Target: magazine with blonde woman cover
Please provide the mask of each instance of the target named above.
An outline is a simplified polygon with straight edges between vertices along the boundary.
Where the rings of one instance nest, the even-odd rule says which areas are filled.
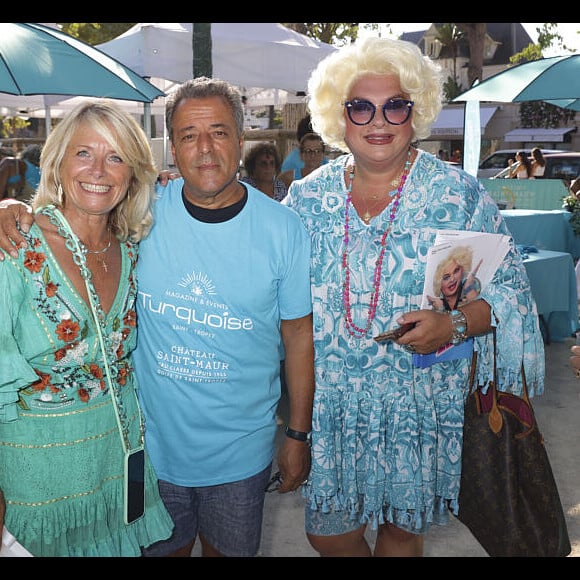
[[[437,232],[434,245],[428,251],[421,309],[434,309],[444,311],[454,310],[472,300],[477,299],[478,295],[492,279],[509,248],[509,235],[455,230],[442,230]],[[426,355],[415,354],[412,359],[415,366],[424,368],[438,362],[472,356],[473,340],[468,339],[456,345],[450,343],[441,347],[434,352]],[[450,293],[446,295],[446,285],[450,288]]]

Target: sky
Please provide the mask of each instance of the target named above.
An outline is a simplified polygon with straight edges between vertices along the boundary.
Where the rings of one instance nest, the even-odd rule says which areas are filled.
[[[558,23],[558,31],[564,39],[564,43],[574,52],[580,52],[580,35],[576,32],[580,30],[580,23]],[[408,32],[422,30],[426,30],[432,23],[392,23],[390,26],[394,35],[398,36],[404,32]],[[522,23],[524,27],[534,42],[537,40],[537,35],[536,28],[541,27],[542,23]],[[557,56],[565,53],[561,49],[551,50],[544,51],[544,57]]]

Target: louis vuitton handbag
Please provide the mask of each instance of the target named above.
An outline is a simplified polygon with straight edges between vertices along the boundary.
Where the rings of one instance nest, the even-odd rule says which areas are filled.
[[[494,379],[484,395],[480,387],[473,389],[477,355],[474,351],[470,376],[470,392],[466,402],[463,438],[462,467],[458,519],[466,526],[489,555],[493,557],[565,557],[572,551],[563,509],[549,460],[528,394],[524,368],[522,364],[523,393],[521,397],[497,390],[496,338],[494,333]]]

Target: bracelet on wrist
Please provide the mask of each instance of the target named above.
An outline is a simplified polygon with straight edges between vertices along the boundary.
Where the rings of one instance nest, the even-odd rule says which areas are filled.
[[[303,442],[310,444],[311,440],[311,433],[309,432],[296,431],[288,427],[286,427],[285,431],[285,435],[290,438]]]
[[[467,335],[468,329],[467,320],[465,314],[460,310],[452,310],[450,313],[451,320],[453,328],[453,333],[451,339],[451,344],[455,345],[459,344],[463,342],[467,339]]]

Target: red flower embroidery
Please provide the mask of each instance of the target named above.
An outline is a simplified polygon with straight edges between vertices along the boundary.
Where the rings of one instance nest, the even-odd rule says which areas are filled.
[[[125,315],[123,320],[125,325],[127,326],[134,327],[136,326],[136,312],[133,310],[129,310]]]
[[[40,377],[40,380],[36,382],[31,385],[34,391],[40,392],[46,389],[50,384],[50,375],[41,372],[35,369],[36,374]]]
[[[46,259],[46,257],[43,253],[39,253],[32,251],[26,251],[25,255],[24,266],[32,272],[38,273]]]
[[[57,361],[61,360],[65,357],[67,349],[63,348],[59,348],[55,353],[55,357],[54,355],[55,361]]]
[[[58,285],[52,282],[49,282],[46,286],[46,293],[47,297],[51,298],[55,296],[57,292],[58,288]]]
[[[79,324],[70,320],[64,320],[56,327],[56,333],[60,339],[66,342],[71,342],[77,338],[80,330]]]
[[[127,368],[120,368],[118,374],[117,379],[117,383],[120,385],[125,385],[126,383],[126,378],[128,374],[128,372]]]
[[[90,365],[90,372],[95,378],[102,379],[103,377],[103,372],[101,368],[97,365],[93,363],[93,364]]]
[[[104,368],[97,363],[88,361],[79,365],[75,363],[77,357],[90,350],[83,348],[85,343],[93,339],[90,335],[89,324],[68,319],[57,319],[58,311],[54,306],[61,290],[61,284],[52,281],[51,270],[46,254],[42,252],[43,244],[38,238],[32,240],[31,250],[25,252],[25,266],[38,284],[37,300],[40,310],[46,314],[48,320],[59,320],[58,324],[54,324],[54,335],[65,343],[54,350],[55,374],[46,374],[36,370],[39,380],[31,385],[34,393],[66,394],[69,390],[76,389],[76,398],[83,403],[88,403],[96,396],[107,391],[109,384],[105,378]],[[122,319],[117,318],[113,321],[110,332],[114,343],[121,337],[115,353],[117,358],[115,365],[118,369],[115,378],[119,387],[125,386],[133,369],[124,358],[126,354],[125,344],[136,330],[136,312],[134,308],[124,311]],[[129,294],[133,299],[136,289],[134,276],[128,276]],[[84,345],[75,358],[64,365],[68,353],[80,346]],[[127,244],[132,264],[135,265],[137,253],[133,249],[131,245]],[[52,376],[59,381],[55,384],[51,383]],[[70,401],[70,394],[62,400]]]

